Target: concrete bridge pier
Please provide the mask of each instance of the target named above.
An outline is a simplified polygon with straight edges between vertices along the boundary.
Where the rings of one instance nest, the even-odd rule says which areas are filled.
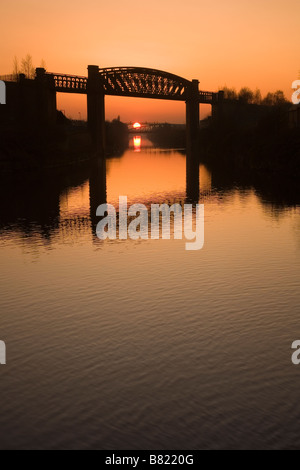
[[[187,140],[186,149],[186,176],[187,198],[196,201],[199,196],[199,163],[198,159],[199,147],[199,123],[200,119],[199,102],[199,80],[193,80],[190,87],[187,89],[186,112],[186,136]]]
[[[88,126],[91,134],[93,149],[97,156],[104,159],[105,155],[105,95],[103,85],[102,85],[99,73],[99,67],[91,65],[88,68],[87,102],[88,118]]]

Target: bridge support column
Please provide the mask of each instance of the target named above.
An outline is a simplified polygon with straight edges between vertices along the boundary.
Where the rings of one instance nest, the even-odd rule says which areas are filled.
[[[105,96],[103,87],[100,80],[99,67],[90,65],[88,68],[87,102],[88,114],[88,124],[91,135],[93,148],[94,152],[101,158],[105,158]]]
[[[186,171],[187,193],[187,198],[198,202],[199,192],[199,163],[198,159],[199,147],[199,123],[200,119],[199,102],[199,80],[193,80],[191,85],[187,90],[186,113],[186,132],[187,136],[186,153]]]
[[[36,89],[36,98],[37,114],[36,116],[38,124],[45,127],[55,125],[56,123],[56,110],[57,108],[56,93],[54,85],[54,82],[52,83],[50,78],[46,76],[46,70],[43,68],[36,68],[36,75],[35,79]]]

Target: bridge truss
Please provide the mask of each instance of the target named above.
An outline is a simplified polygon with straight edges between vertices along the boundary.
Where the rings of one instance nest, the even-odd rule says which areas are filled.
[[[105,95],[134,97],[183,101],[187,101],[189,88],[192,82],[176,75],[154,69],[135,67],[115,67],[109,68],[99,69],[99,83],[103,88]],[[89,86],[87,77],[62,74],[47,73],[48,80],[54,84],[54,88],[58,92],[84,94],[88,93]],[[216,103],[218,99],[218,93],[199,91],[198,99],[199,103],[210,104]]]

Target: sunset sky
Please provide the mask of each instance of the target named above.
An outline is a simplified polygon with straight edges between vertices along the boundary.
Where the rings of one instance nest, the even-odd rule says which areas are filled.
[[[200,0],[158,0],[135,2],[92,0],[50,0],[12,0],[1,3],[0,27],[2,39],[0,49],[0,74],[11,73],[14,56],[21,58],[30,52],[37,67],[44,58],[48,71],[82,75],[87,75],[87,64],[95,64],[103,67],[132,65],[150,67],[174,73],[189,79],[198,78],[202,90],[214,91],[225,85],[238,89],[244,86],[261,89],[262,93],[282,89],[287,97],[291,97],[291,83],[299,77],[300,63],[299,49],[300,45],[300,0],[216,0],[212,2]],[[109,97],[106,100],[106,118],[111,119],[119,115],[123,120],[184,122],[184,103]],[[58,95],[59,107],[72,117],[86,117],[86,100],[85,96]],[[202,110],[202,116],[207,112],[207,108]]]

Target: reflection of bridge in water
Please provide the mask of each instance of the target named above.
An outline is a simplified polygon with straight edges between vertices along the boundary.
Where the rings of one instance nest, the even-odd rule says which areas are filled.
[[[96,211],[99,205],[107,202],[114,203],[120,191],[118,185],[112,196],[110,187],[111,181],[108,175],[108,197],[107,190],[106,160],[95,159],[89,167],[61,175],[41,175],[37,177],[29,174],[17,180],[17,174],[1,179],[0,192],[0,208],[1,212],[0,231],[0,236],[4,235],[7,230],[15,235],[17,242],[20,246],[35,245],[37,253],[42,247],[50,248],[56,239],[60,243],[73,243],[84,236],[97,242],[96,233],[96,226],[100,219],[96,215]],[[259,177],[255,180],[252,175],[243,175],[240,180],[233,174],[228,174],[222,169],[214,169],[212,174],[205,167],[201,166],[200,175],[200,185],[197,187],[197,178],[194,179],[195,187],[186,185],[186,190],[180,183],[171,186],[171,191],[167,187],[162,200],[160,191],[149,193],[148,198],[139,201],[147,205],[153,203],[166,203],[171,205],[175,202],[181,204],[201,201],[201,203],[215,201],[218,205],[226,202],[226,197],[242,191],[244,195],[251,193],[260,200],[263,208],[277,217],[286,214],[286,207],[294,208],[299,202],[299,194],[298,187],[290,188],[290,181],[285,185],[280,184],[275,188],[272,181],[265,187],[266,180]],[[162,169],[162,175],[168,166],[164,165]],[[181,175],[184,168],[184,163],[181,171],[176,174]],[[138,173],[142,181],[142,171]]]

